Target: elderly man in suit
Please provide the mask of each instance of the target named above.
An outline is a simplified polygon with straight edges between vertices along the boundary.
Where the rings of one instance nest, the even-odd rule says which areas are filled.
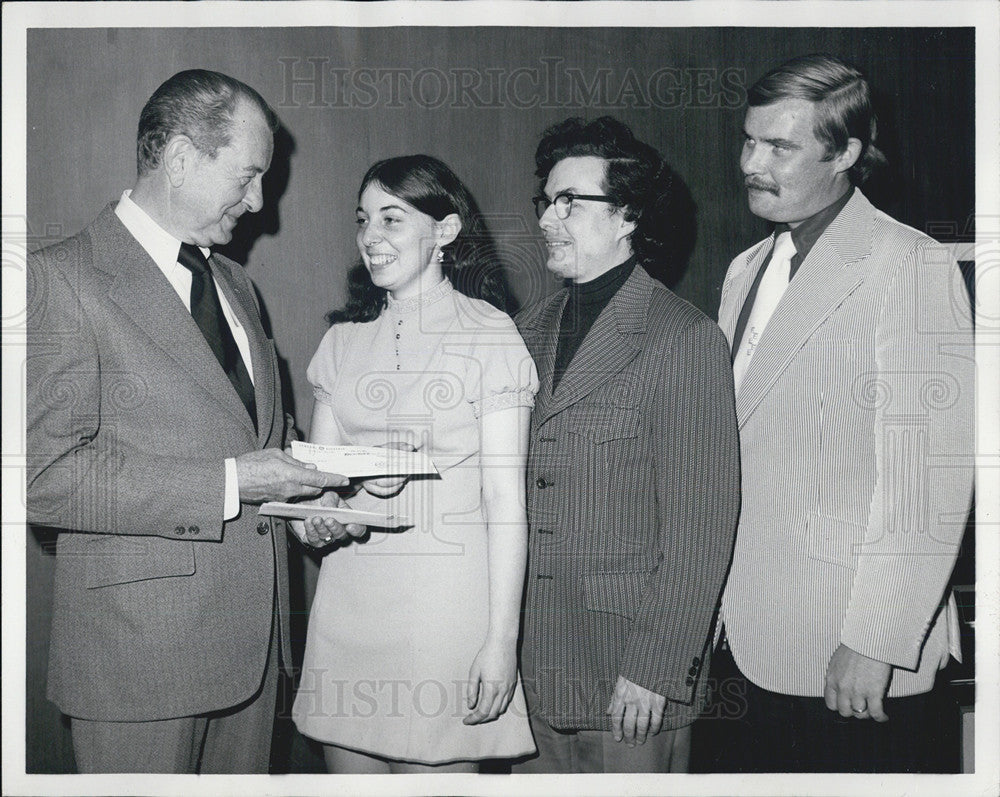
[[[750,89],[741,162],[751,212],[775,224],[775,233],[738,256],[729,267],[721,298],[720,323],[732,345],[741,451],[742,505],[733,563],[722,601],[722,622],[734,662],[747,681],[747,713],[752,747],[737,767],[768,771],[919,771],[923,765],[918,742],[937,719],[928,693],[957,638],[955,604],[944,595],[970,503],[974,375],[969,301],[956,263],[935,241],[876,210],[858,188],[881,155],[874,147],[875,129],[867,81],[856,69],[829,55],[800,56],[768,73]]]
[[[652,147],[637,140],[623,123],[606,116],[588,124],[574,118],[548,129],[537,150],[536,163],[542,193],[535,201],[548,252],[547,269],[568,281],[564,289],[521,314],[518,325],[539,369],[540,385],[530,427],[528,478],[529,550],[522,663],[530,720],[539,753],[513,770],[535,773],[683,771],[686,764],[685,730],[702,709],[711,627],[731,551],[738,507],[738,453],[728,352],[721,332],[711,320],[650,277],[674,257],[686,218],[678,178]]]
[[[261,209],[263,176],[271,159],[276,118],[256,90],[222,74],[194,69],[179,73],[160,86],[143,108],[138,129],[138,181],[79,234],[28,257],[27,521],[59,528],[48,695],[69,717],[80,772],[267,772],[280,657],[289,664],[285,525],[257,516],[255,503],[318,493],[344,480],[305,466],[282,452],[292,427],[282,408],[275,349],[263,330],[252,284],[237,264],[209,250],[228,241],[241,214]],[[343,536],[349,530],[332,522],[319,536]]]

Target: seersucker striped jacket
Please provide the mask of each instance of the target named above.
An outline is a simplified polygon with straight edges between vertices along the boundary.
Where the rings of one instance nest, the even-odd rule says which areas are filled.
[[[889,696],[925,692],[948,657],[950,629],[957,616],[943,595],[966,520],[972,486],[974,364],[969,299],[951,254],[926,236],[887,217],[857,191],[811,250],[766,327],[737,398],[742,470],[742,507],[732,567],[723,597],[722,618],[735,660],[743,673],[758,686],[782,694],[822,697],[827,664],[839,644],[893,666]],[[730,341],[753,277],[770,247],[769,239],[742,253],[730,266],[721,297],[720,324]]]
[[[702,708],[711,629],[731,551],[738,507],[738,452],[728,351],[722,334],[713,322],[637,267],[591,328],[553,394],[551,386],[557,333],[566,290],[521,314],[518,325],[539,370],[540,388],[532,418],[527,478],[530,546],[525,609],[525,678],[534,682],[544,718],[556,728],[610,730],[606,709],[619,675],[668,698],[665,729],[690,724]]]

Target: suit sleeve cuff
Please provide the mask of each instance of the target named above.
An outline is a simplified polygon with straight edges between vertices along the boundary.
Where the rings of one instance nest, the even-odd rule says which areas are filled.
[[[240,500],[237,467],[236,466],[235,458],[227,458],[225,461],[225,489],[224,512],[223,520],[228,521],[238,517],[240,510]]]

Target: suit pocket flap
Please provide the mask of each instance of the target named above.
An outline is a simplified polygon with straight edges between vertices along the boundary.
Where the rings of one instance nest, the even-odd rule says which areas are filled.
[[[810,512],[807,520],[808,551],[810,558],[853,569],[856,569],[856,554],[863,543],[866,527],[816,512]]]
[[[646,572],[596,572],[587,574],[583,578],[583,588],[586,608],[591,611],[615,614],[633,619],[641,603],[650,575]]]
[[[598,443],[619,439],[638,437],[641,415],[640,410],[621,408],[613,406],[581,405],[576,409],[570,431]]]
[[[88,557],[86,569],[86,586],[90,589],[159,578],[194,575],[196,568],[193,542],[188,541],[173,541],[155,537],[135,537],[108,535],[96,535],[80,554]]]

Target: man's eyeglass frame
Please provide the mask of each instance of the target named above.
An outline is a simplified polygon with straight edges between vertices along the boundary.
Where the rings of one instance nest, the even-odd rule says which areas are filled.
[[[619,204],[612,198],[605,195],[586,195],[569,192],[558,193],[552,200],[543,195],[533,196],[533,201],[537,218],[540,220],[550,205],[555,205],[555,212],[558,219],[563,220],[568,218],[572,211],[572,205],[575,200],[586,200],[603,202],[614,205]]]

